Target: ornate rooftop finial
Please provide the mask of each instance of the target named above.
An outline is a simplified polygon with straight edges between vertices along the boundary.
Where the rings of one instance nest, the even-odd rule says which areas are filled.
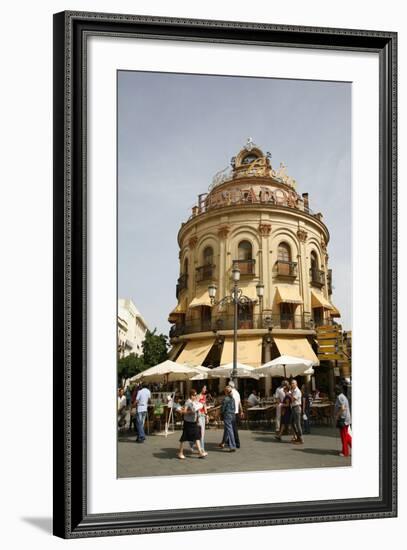
[[[247,141],[244,147],[247,151],[250,151],[256,147],[256,145],[251,137],[249,137],[248,136]]]

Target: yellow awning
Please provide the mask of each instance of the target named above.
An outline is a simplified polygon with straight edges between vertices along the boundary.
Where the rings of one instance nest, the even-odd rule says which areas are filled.
[[[253,337],[239,336],[237,343],[237,362],[251,366],[256,367],[260,366],[262,363],[262,337]],[[226,338],[224,342],[223,347],[220,365],[231,363],[233,360],[233,338]]]
[[[301,304],[303,303],[302,297],[300,296],[298,287],[295,285],[277,285],[276,295],[277,303],[282,303],[282,302],[286,303]]]
[[[181,349],[185,344],[185,342],[180,342],[176,344],[175,344],[168,353],[168,359],[172,360],[172,362]]]
[[[331,309],[330,312],[329,311],[331,317],[341,317],[341,314],[339,310],[332,304],[331,303],[332,307],[332,311]]]
[[[243,295],[248,297],[250,300],[255,301],[257,302],[258,298],[257,295],[256,286],[249,286],[245,287],[241,286],[242,292]]]
[[[274,336],[274,340],[281,355],[289,355],[294,357],[298,357],[311,360],[318,365],[319,361],[310,344],[306,338],[298,338]]]
[[[188,307],[190,308],[202,306],[208,306],[212,307],[212,304],[209,296],[208,289],[206,289],[208,288],[200,290],[198,289],[195,297],[191,302]]]
[[[209,339],[195,340],[188,341],[185,347],[180,354],[176,360],[177,363],[183,364],[185,363],[191,366],[200,366],[204,361],[214,343],[214,339],[213,338]]]
[[[181,315],[186,313],[186,299],[182,299],[171,312],[169,315],[168,320],[169,322],[175,322],[177,319],[177,315]],[[175,320],[171,321],[171,319]]]
[[[326,299],[322,293],[323,292],[318,292],[312,289],[311,294],[311,306],[314,307],[322,307],[326,309],[332,310],[333,308],[332,304]]]

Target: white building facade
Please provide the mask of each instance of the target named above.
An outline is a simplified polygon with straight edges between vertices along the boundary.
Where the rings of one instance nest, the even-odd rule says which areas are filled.
[[[118,316],[117,323],[118,339],[117,337],[118,353],[119,357],[125,357],[134,352],[137,355],[141,355],[143,351],[142,346],[148,327],[146,322],[131,299],[123,298],[119,298],[118,303]]]

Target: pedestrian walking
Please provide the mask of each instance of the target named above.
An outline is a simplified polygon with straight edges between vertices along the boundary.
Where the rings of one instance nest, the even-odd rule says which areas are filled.
[[[236,448],[240,448],[240,440],[238,431],[238,427],[240,423],[240,420],[243,416],[243,411],[240,394],[236,388],[234,382],[230,380],[229,384],[228,384],[232,391],[231,395],[234,400],[235,404],[235,415],[233,421],[233,429],[236,446]]]
[[[338,454],[344,457],[348,457],[352,446],[352,437],[349,431],[351,420],[349,402],[347,398],[344,394],[343,387],[339,385],[335,388],[336,397],[335,410],[336,426],[339,428],[342,445],[342,451]]]
[[[129,429],[130,431],[134,425],[134,431],[137,432],[137,410],[136,401],[138,390],[138,386],[135,386],[132,391],[131,393],[130,410],[130,418]]]
[[[119,430],[123,430],[125,426],[126,422],[126,396],[125,396],[123,388],[119,388],[118,391],[117,405],[118,423]]]
[[[205,451],[205,432],[207,416],[207,408],[206,404],[207,398],[207,388],[205,384],[201,390],[197,397],[197,401],[199,405],[198,412],[197,410],[198,423],[201,433],[201,437],[200,441],[202,450]],[[195,448],[194,447],[194,443],[190,442],[191,449]]]
[[[136,397],[137,417],[137,423],[136,423],[138,435],[137,439],[137,443],[144,443],[145,437],[144,425],[148,410],[148,405],[151,401],[151,392],[143,381],[139,390]]]
[[[310,434],[310,421],[312,401],[312,397],[307,384],[304,384],[301,389],[302,395],[302,409],[303,431],[304,434]]]
[[[302,393],[298,387],[297,382],[294,378],[291,382],[291,391],[292,401],[291,405],[292,419],[292,424],[294,432],[292,440],[292,443],[297,444],[304,444],[301,422],[302,410]]]
[[[194,443],[199,453],[199,458],[203,458],[207,456],[206,452],[202,450],[200,443],[201,435],[201,431],[198,422],[197,412],[202,405],[198,402],[196,390],[192,389],[189,393],[189,398],[186,402],[182,410],[184,416],[183,431],[180,440],[180,444],[177,456],[180,459],[186,459],[183,450],[183,445],[185,441]]]
[[[289,388],[289,384],[287,380],[282,380],[281,384],[276,390],[274,396],[277,400],[276,415],[276,422],[275,429],[276,433],[280,433],[280,427],[283,403],[285,398],[286,394],[285,388]]]
[[[232,452],[236,451],[236,447],[237,447],[234,433],[233,424],[235,420],[235,402],[232,396],[232,387],[229,385],[225,387],[225,397],[222,403],[221,412],[224,424],[223,446],[227,445],[229,447],[229,451]]]
[[[278,431],[275,437],[278,441],[282,441],[282,434],[287,433],[288,435],[289,427],[291,424],[291,408],[292,398],[288,384],[281,387],[284,394],[284,397],[281,403],[280,412],[281,410],[280,419],[280,426]]]

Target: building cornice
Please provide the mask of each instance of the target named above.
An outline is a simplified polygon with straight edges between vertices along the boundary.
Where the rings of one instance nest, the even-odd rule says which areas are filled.
[[[314,215],[308,213],[301,210],[279,205],[267,204],[249,204],[239,205],[230,205],[212,209],[208,211],[198,214],[186,222],[182,224],[177,237],[179,246],[182,247],[182,240],[185,234],[194,227],[205,221],[225,215],[234,214],[245,212],[269,212],[282,214],[299,220],[303,220],[313,225],[321,231],[325,237],[325,243],[328,243],[330,238],[329,231],[326,225]]]

